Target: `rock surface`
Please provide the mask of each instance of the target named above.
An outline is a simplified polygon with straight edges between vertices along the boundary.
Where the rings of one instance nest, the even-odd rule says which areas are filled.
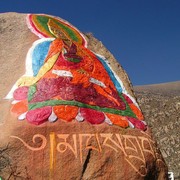
[[[34,180],[43,179],[85,179],[89,180],[94,179],[125,179],[129,180],[158,179],[160,180],[167,179],[167,167],[165,163],[149,128],[145,132],[137,129],[125,129],[115,126],[110,126],[106,124],[96,125],[91,125],[86,122],[79,123],[75,121],[69,123],[61,121],[54,123],[46,123],[39,126],[35,126],[23,121],[19,121],[10,114],[11,101],[2,99],[7,93],[15,82],[24,72],[24,61],[28,50],[37,38],[34,34],[30,32],[26,25],[25,21],[26,15],[13,13],[0,14],[1,48],[1,55],[0,62],[2,65],[0,71],[1,79],[0,84],[1,88],[0,93],[0,112],[1,116],[0,121],[0,176],[4,179],[30,179]],[[128,92],[133,95],[130,83],[126,74],[122,68],[101,43],[97,43],[97,40],[89,35],[87,35],[89,42],[89,48],[96,52],[105,56],[109,61],[112,67],[121,78]]]

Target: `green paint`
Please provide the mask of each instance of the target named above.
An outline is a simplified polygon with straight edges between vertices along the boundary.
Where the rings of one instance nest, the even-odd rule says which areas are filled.
[[[37,20],[41,26],[42,26],[44,30],[52,34],[52,36],[56,37],[49,31],[48,24],[47,26],[49,19],[50,19],[63,29],[65,31],[68,33],[72,40],[78,42],[79,39],[78,38],[74,32],[70,28],[65,25],[62,24],[58,21],[53,18],[45,16],[37,16]]]
[[[45,16],[38,16],[37,14],[36,18],[38,22],[44,30],[48,32],[54,37],[55,37],[49,30],[47,23],[48,23],[49,18]]]
[[[134,115],[132,116],[130,117],[133,117],[138,118],[136,116],[129,106],[129,105],[122,94],[123,93],[118,93],[120,97],[126,105],[126,110],[128,111],[132,111],[130,112]]]
[[[69,36],[73,39],[71,40],[78,42],[79,39],[78,38],[74,32],[73,33],[73,29],[72,31],[69,27],[62,24],[58,21],[54,21],[56,20],[53,21],[57,24],[63,29],[67,32],[68,32]]]
[[[29,104],[28,105],[29,110],[33,110],[34,109],[43,107],[47,106],[51,106],[66,105],[75,106],[85,108],[90,108],[95,110],[109,113],[116,114],[124,116],[128,116],[136,118],[136,116],[131,109],[122,94],[123,93],[119,93],[119,95],[122,100],[125,104],[126,105],[126,109],[124,110],[119,110],[111,108],[102,107],[89,105],[87,104],[76,101],[57,100],[50,100],[34,103],[30,103],[30,102],[33,98],[33,96],[37,89],[36,88],[36,84],[35,84],[31,86],[30,86],[28,94],[28,100]]]
[[[31,86],[30,85],[28,92],[28,102],[30,102],[33,98],[33,96],[36,91],[36,84],[35,84]]]
[[[81,61],[79,59],[71,58],[67,58],[68,61],[78,63]]]
[[[35,103],[30,103],[28,106],[29,110],[34,110],[32,109],[40,108],[46,106],[50,106],[65,105],[76,106],[84,108],[89,108],[99,111],[110,113],[116,114],[124,116],[136,117],[130,108],[128,106],[126,110],[119,110],[110,108],[106,108],[97,106],[94,106],[90,105],[75,101],[71,101],[57,100],[48,100],[50,101],[46,101]]]

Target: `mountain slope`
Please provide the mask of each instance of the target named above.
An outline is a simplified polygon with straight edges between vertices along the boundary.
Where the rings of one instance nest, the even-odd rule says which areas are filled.
[[[167,164],[170,171],[174,172],[175,179],[180,179],[180,173],[179,169],[180,159],[180,135],[179,131],[180,123],[180,81],[176,82],[160,84],[157,84],[144,86],[140,86],[134,87],[135,93],[141,108],[145,116],[146,121],[151,128],[155,139],[156,139],[162,154]]]
[[[180,81],[174,81],[176,82],[172,82],[166,83],[156,84],[141,86],[135,86],[134,89],[135,91],[142,92],[146,91],[147,92],[159,93],[169,95],[180,95]]]

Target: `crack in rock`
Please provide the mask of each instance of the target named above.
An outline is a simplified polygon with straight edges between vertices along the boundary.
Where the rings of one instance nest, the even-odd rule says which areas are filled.
[[[82,180],[86,170],[91,157],[92,148],[91,150],[90,148],[86,157],[86,160],[84,161],[83,168],[81,176],[80,180],[81,179]]]

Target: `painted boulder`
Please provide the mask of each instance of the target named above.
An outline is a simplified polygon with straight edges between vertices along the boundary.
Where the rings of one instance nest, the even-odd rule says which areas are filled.
[[[27,14],[6,13],[1,15],[1,43],[2,55],[1,60],[2,67],[0,73],[2,78],[1,83],[2,88],[0,92],[1,98],[0,142],[1,154],[0,173],[3,178],[59,179],[149,179],[153,178],[166,179],[167,169],[159,151],[156,146],[132,91],[129,79],[124,71],[111,54],[100,42],[89,34],[85,35],[72,25],[63,19],[43,14]]]

